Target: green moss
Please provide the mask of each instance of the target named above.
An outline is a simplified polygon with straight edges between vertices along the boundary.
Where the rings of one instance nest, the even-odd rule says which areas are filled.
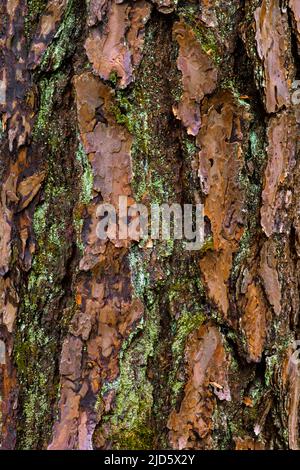
[[[45,135],[45,131],[46,131],[49,125],[49,118],[51,114],[53,106],[53,99],[56,87],[57,78],[52,77],[49,79],[46,78],[40,81],[40,106],[38,115],[34,126],[33,133],[33,137]]]
[[[222,58],[220,55],[218,43],[215,37],[215,36],[214,32],[207,28],[198,25],[195,29],[197,39],[198,39],[201,46],[205,53],[206,52],[211,57],[216,64],[220,64],[222,60]]]
[[[115,103],[111,110],[116,118],[116,122],[120,124],[125,125],[128,130],[134,137],[135,141],[134,145],[138,147],[142,152],[147,152],[150,138],[148,126],[148,116],[146,110],[142,109],[145,103],[142,99],[138,97],[135,90],[133,92],[130,96],[125,90],[117,90],[115,98]]]
[[[39,17],[44,10],[47,4],[47,0],[27,0],[27,13],[24,19],[24,29],[27,40],[30,40],[35,28],[36,28],[38,21]]]
[[[21,449],[34,449],[41,436],[40,427],[43,422],[43,435],[50,433],[51,429],[49,421],[45,419],[49,412],[49,399],[47,386],[51,372],[51,366],[46,365],[45,362],[40,360],[39,353],[41,349],[47,353],[55,351],[55,344],[44,328],[40,326],[36,313],[37,305],[32,302],[30,294],[24,296],[24,306],[21,320],[16,335],[14,347],[14,355],[17,366],[19,382],[22,388],[21,397],[23,400],[23,410],[24,422],[21,424],[25,432],[21,441]]]
[[[154,437],[153,430],[149,427],[143,428],[142,423],[137,423],[138,427],[123,432],[121,438],[121,442],[117,449],[128,450],[126,449],[139,450],[151,450],[153,447],[153,441]]]
[[[55,35],[51,43],[46,50],[43,56],[40,66],[40,70],[51,70],[55,71],[61,67],[64,61],[74,53],[76,46],[76,41],[81,34],[83,21],[85,13],[79,0],[69,0],[67,4],[66,11]]]
[[[157,256],[158,260],[162,260],[161,259],[170,257],[174,252],[175,245],[175,241],[171,238],[167,240],[161,240],[157,247]]]
[[[37,321],[28,324],[26,333],[18,332],[15,343],[15,357],[19,375],[19,379],[21,386],[26,387],[26,398],[23,404],[24,428],[26,431],[23,436],[21,447],[23,449],[34,449],[39,438],[41,423],[44,423],[44,427],[43,434],[50,433],[51,427],[45,418],[49,413],[49,400],[47,387],[49,378],[50,368],[45,367],[45,364],[39,363],[38,358],[38,352],[39,348],[49,349],[54,347],[53,343],[44,330],[39,327]],[[31,305],[32,310],[35,307]],[[26,335],[26,340],[23,339]]]
[[[73,210],[77,196],[80,203],[85,205],[90,200],[92,181],[92,173],[85,154],[80,145],[73,161],[69,157],[74,150],[76,144],[70,136],[76,135],[74,115],[74,107],[68,108],[70,118],[69,123],[64,113],[66,86],[69,80],[67,59],[74,52],[84,19],[84,7],[81,1],[69,0],[63,19],[52,42],[44,54],[41,65],[36,69],[34,79],[39,88],[39,110],[36,117],[32,135],[33,139],[32,146],[38,157],[37,162],[41,159],[46,175],[39,203],[33,215],[33,230],[36,244],[30,269],[24,277],[20,294],[21,302],[17,321],[18,325],[14,345],[14,357],[16,362],[20,387],[19,401],[23,411],[19,426],[18,439],[18,447],[24,449],[45,448],[50,437],[52,427],[53,405],[57,398],[58,382],[56,357],[61,337],[66,329],[73,310],[73,300],[68,298],[65,285],[67,265],[73,249],[73,243],[71,235]],[[29,40],[46,3],[44,1],[28,0],[28,13],[25,19],[26,34]],[[76,177],[81,177],[81,184],[77,184]]]
[[[109,76],[109,80],[113,86],[116,86],[118,80],[118,76],[116,72],[115,71],[111,71],[110,75]]]
[[[206,253],[206,252],[210,250],[214,250],[214,243],[213,238],[214,237],[210,236],[205,239],[203,244],[200,250],[199,249],[199,254],[202,255]]]

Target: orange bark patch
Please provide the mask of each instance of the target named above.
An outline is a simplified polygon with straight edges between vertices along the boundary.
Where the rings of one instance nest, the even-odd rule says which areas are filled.
[[[246,336],[248,357],[246,358],[250,361],[257,362],[261,361],[261,356],[264,348],[266,337],[267,323],[269,314],[268,309],[265,303],[264,296],[261,287],[254,283],[249,285],[245,297],[243,314],[241,324]]]
[[[276,315],[279,315],[281,311],[281,287],[279,281],[277,269],[276,249],[272,242],[265,242],[261,251],[261,258],[259,271],[264,287],[266,294],[270,304],[273,308]]]
[[[183,125],[187,128],[187,132],[192,135],[196,136],[201,126],[200,109],[200,104],[205,95],[212,93],[215,90],[217,82],[217,72],[210,57],[203,51],[192,29],[182,22],[176,22],[173,27],[173,35],[179,45],[179,54],[177,62],[177,66],[182,74],[182,83],[183,93],[178,105],[173,107],[173,111],[175,116],[182,121]]]
[[[236,445],[235,449],[238,450],[264,450],[265,448],[264,444],[262,442],[254,441],[256,440],[250,437],[241,438],[237,436],[234,440]]]
[[[292,68],[292,63],[289,59],[290,50],[289,29],[287,12],[283,13],[279,0],[263,0],[261,7],[257,8],[254,15],[256,23],[256,38],[258,54],[264,65],[265,81],[265,94],[266,108],[269,113],[275,112],[282,108],[285,104],[287,107],[290,103],[289,80],[289,69]]]
[[[282,114],[271,118],[268,130],[268,149],[267,147],[268,161],[265,172],[264,183],[264,188],[262,194],[261,221],[262,228],[268,237],[280,229],[280,220],[276,219],[277,211],[284,202],[282,197],[279,197],[279,192],[292,169],[295,164],[295,162],[297,127],[294,115],[284,111]]]
[[[133,79],[134,70],[141,60],[141,52],[144,40],[144,31],[145,25],[150,15],[151,7],[145,0],[136,1],[132,7],[126,3],[120,4],[113,2],[111,7],[107,13],[108,17],[107,23],[103,25],[103,29],[92,29],[84,45],[89,59],[93,65],[94,71],[103,79],[108,80],[114,71],[120,79],[120,87],[126,87]]]
[[[228,291],[227,285],[232,265],[232,255],[238,248],[238,242],[243,232],[243,218],[242,211],[244,202],[239,180],[239,175],[244,163],[242,151],[242,122],[249,120],[249,115],[235,104],[233,96],[229,93],[223,93],[208,101],[206,114],[204,114],[202,127],[197,137],[197,143],[201,150],[199,154],[199,176],[203,192],[206,196],[204,204],[204,213],[210,220],[215,252],[208,251],[200,262],[201,269],[211,298],[226,316],[229,308]]]
[[[228,374],[229,359],[224,348],[221,335],[218,329],[214,326],[208,324],[202,326],[191,335],[187,343],[185,355],[187,366],[188,380],[184,392],[184,397],[181,403],[179,411],[172,411],[168,419],[169,437],[172,448],[176,449],[201,448],[209,448],[210,442],[210,434],[213,428],[212,416],[216,405],[217,397],[221,400],[231,400],[227,374]]]

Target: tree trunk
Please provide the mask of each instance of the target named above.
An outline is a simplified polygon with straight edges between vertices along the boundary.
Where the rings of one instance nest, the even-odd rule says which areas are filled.
[[[299,333],[299,281],[300,233],[299,110],[296,81],[300,73],[300,10],[298,0],[178,0],[125,0],[1,0],[0,142],[1,148],[0,251],[0,290],[1,448],[8,449],[299,449],[298,425],[300,382],[295,341]],[[205,242],[200,250],[188,251],[182,240],[100,240],[96,232],[99,203],[117,204],[120,195],[142,204],[204,204]]]

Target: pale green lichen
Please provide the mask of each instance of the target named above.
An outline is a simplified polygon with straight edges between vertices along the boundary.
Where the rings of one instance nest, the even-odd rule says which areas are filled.
[[[46,78],[40,81],[40,106],[38,115],[34,125],[33,134],[34,137],[40,136],[44,134],[47,129],[49,125],[49,118],[51,114],[52,108],[53,99],[55,91],[56,85],[56,80],[52,78],[48,79]]]
[[[273,355],[266,358],[266,363],[265,382],[266,386],[268,387],[272,384],[272,380],[274,372],[275,367],[277,364],[278,359],[277,355]]]
[[[247,396],[249,396],[252,400],[252,406],[254,407],[258,405],[259,404],[262,397],[265,392],[264,384],[263,383],[261,379],[256,378],[256,379],[251,386]]]
[[[81,189],[79,198],[80,202],[86,205],[92,200],[92,194],[94,181],[93,172],[90,162],[81,142],[79,144],[75,157],[80,166],[81,178]]]
[[[175,366],[176,366],[180,357],[182,357],[183,352],[187,338],[191,332],[198,328],[202,324],[205,319],[203,312],[201,311],[195,313],[191,313],[187,311],[183,311],[180,316],[176,323],[176,331],[172,345],[172,353],[175,358]]]
[[[84,245],[82,241],[82,230],[84,221],[82,215],[82,211],[80,205],[88,205],[92,199],[93,195],[93,190],[94,178],[92,168],[88,158],[81,142],[79,143],[75,157],[79,167],[80,181],[79,208],[77,204],[74,211],[73,222],[76,234],[77,245],[82,254],[84,250]]]
[[[51,117],[55,109],[55,102],[59,94],[62,94],[65,85],[66,75],[60,71],[48,77],[42,78],[39,83],[40,101],[39,110],[34,125],[32,133],[33,140],[42,144],[47,145],[52,148],[52,152],[58,151],[64,139],[63,130],[59,125],[55,125],[55,123]]]
[[[47,212],[49,208],[49,204],[47,202],[37,207],[34,214],[33,225],[34,231],[36,236],[39,237],[41,234],[45,232],[46,228],[46,218]]]
[[[149,283],[149,273],[147,269],[147,263],[143,261],[142,252],[136,248],[131,250],[128,256],[132,282],[134,289],[136,293],[139,298],[143,298],[146,289]]]
[[[172,342],[172,346],[173,366],[169,378],[169,383],[171,391],[171,402],[172,406],[176,405],[179,395],[183,388],[185,381],[176,378],[179,367],[183,360],[184,352],[187,340],[190,334],[201,326],[205,319],[205,316],[202,311],[191,312],[184,310],[177,321],[174,325],[175,333]]]
[[[24,318],[20,328],[20,333],[17,335],[15,347],[16,352],[15,355],[16,363],[18,368],[20,384],[27,388],[26,390],[23,408],[24,412],[24,426],[26,431],[22,440],[22,450],[31,449],[35,447],[39,435],[40,423],[44,421],[48,413],[49,409],[48,395],[46,386],[49,379],[48,373],[50,372],[51,366],[48,371],[46,366],[38,361],[37,351],[41,348],[44,349],[52,349],[54,345],[51,339],[39,325],[37,319],[30,320],[25,328],[26,321]],[[29,307],[32,312],[35,306],[30,304]],[[46,426],[49,433],[51,427]]]
[[[146,192],[148,187],[147,177],[146,176],[148,172],[147,156],[151,148],[150,145],[151,137],[148,124],[148,117],[147,106],[149,106],[149,99],[142,93],[137,93],[135,89],[130,96],[127,96],[127,92],[123,90],[120,90],[116,92],[115,103],[111,109],[116,119],[116,123],[124,125],[133,136],[132,155],[144,155],[140,160],[133,158],[133,188],[136,194],[137,199],[140,200]],[[135,182],[138,178],[138,183]]]
[[[47,416],[49,409],[49,403],[48,392],[46,386],[49,379],[50,368],[39,360],[38,353],[39,349],[50,350],[55,347],[52,340],[38,323],[37,319],[34,315],[36,305],[31,302],[30,295],[24,298],[24,304],[27,310],[23,314],[21,323],[15,339],[15,356],[19,377],[19,382],[22,387],[21,397],[23,401],[24,421],[24,426],[25,432],[21,441],[21,448],[25,450],[35,448],[40,434],[39,432],[41,423],[44,423],[44,432],[50,432],[50,426],[46,423],[45,416]]]

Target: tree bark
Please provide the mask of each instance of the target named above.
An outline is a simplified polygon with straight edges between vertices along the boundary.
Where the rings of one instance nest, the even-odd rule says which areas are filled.
[[[0,31],[1,194],[0,205],[0,289],[1,449],[299,449],[298,427],[300,384],[296,347],[299,331],[299,280],[300,234],[299,109],[296,86],[300,71],[300,9],[298,0],[177,0],[125,0],[1,0]],[[206,241],[200,250],[188,251],[181,240],[150,240],[146,242],[97,238],[97,208],[101,202],[116,205],[121,195],[133,202],[146,204],[204,204]]]

